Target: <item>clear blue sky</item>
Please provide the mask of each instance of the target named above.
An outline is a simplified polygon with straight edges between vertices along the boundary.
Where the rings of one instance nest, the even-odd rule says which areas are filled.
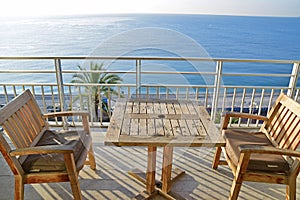
[[[0,13],[0,17],[7,16],[31,16],[54,15],[88,14],[128,13],[173,13],[196,14],[208,14],[231,15],[274,16],[300,16],[300,0],[143,0],[65,0],[6,0],[1,2]]]

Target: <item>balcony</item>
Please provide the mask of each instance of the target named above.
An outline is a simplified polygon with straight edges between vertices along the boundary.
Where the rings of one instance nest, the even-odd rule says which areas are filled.
[[[130,199],[140,192],[144,190],[144,186],[130,177],[127,172],[133,168],[146,169],[147,149],[139,147],[122,148],[104,146],[103,141],[109,121],[109,115],[113,113],[114,103],[117,98],[138,96],[142,95],[146,98],[186,99],[194,99],[206,107],[216,124],[220,124],[220,114],[225,111],[234,111],[251,113],[264,114],[270,109],[280,92],[284,92],[299,101],[299,88],[297,84],[300,61],[286,60],[258,60],[190,58],[132,57],[81,57],[0,57],[1,67],[8,63],[16,67],[0,71],[2,78],[0,92],[0,104],[4,105],[23,90],[29,88],[34,94],[42,111],[71,110],[88,110],[91,115],[90,123],[92,127],[97,167],[96,173],[86,166],[80,174],[80,183],[84,199]],[[173,185],[173,190],[188,199],[227,199],[230,189],[233,177],[229,168],[220,166],[217,172],[211,168],[214,150],[207,148],[177,148],[174,155],[174,166],[184,170],[188,173]],[[129,82],[118,84],[84,83],[71,83],[70,80],[73,74],[99,73],[99,71],[67,69],[68,66],[83,62],[110,62],[112,67],[104,72],[128,77]],[[25,199],[72,199],[72,194],[68,182],[25,186]],[[245,182],[240,193],[240,199],[285,199],[285,186]],[[178,65],[185,63],[213,63],[212,67],[194,71],[177,70],[163,71],[144,69],[153,64],[158,65],[167,63]],[[0,191],[2,199],[13,199],[13,176],[1,156],[0,185],[5,187],[1,187]],[[166,83],[162,78],[162,82],[149,83],[144,80],[156,76],[167,77],[178,76],[188,80],[199,77],[205,80],[198,84],[193,84],[193,81],[186,81],[185,84],[178,83]],[[257,65],[276,66],[282,68],[284,72],[268,73],[243,73],[243,67]],[[74,118],[68,119],[52,119],[49,123],[53,126],[80,126],[81,122]],[[258,128],[261,124],[257,121],[232,121],[231,126],[246,128]],[[86,92],[95,87],[99,94],[98,98],[99,102],[106,103],[105,107],[99,106],[97,111],[93,110],[93,98]],[[44,63],[53,67],[52,69],[24,69],[19,67],[25,64],[40,65]],[[240,66],[236,72],[226,70],[232,66],[235,67]],[[248,82],[252,77],[257,77],[261,82]],[[100,92],[104,85],[108,89],[106,94]],[[162,166],[160,154],[158,152],[158,166]],[[43,80],[48,76],[53,78],[53,82]],[[125,66],[128,70],[121,70],[119,66]],[[106,116],[102,108],[110,111]],[[37,80],[31,77],[44,77]],[[300,194],[299,188],[297,194],[298,198]],[[16,77],[9,79],[5,77]],[[99,113],[97,118],[95,112]],[[296,184],[300,182],[299,177]],[[22,76],[22,80],[17,78]]]
[[[106,128],[97,128],[93,130],[93,142],[96,159],[97,171],[90,170],[89,166],[85,166],[79,175],[79,180],[81,188],[83,199],[132,199],[139,193],[145,189],[145,186],[131,177],[127,172],[135,168],[145,171],[147,160],[147,148],[142,147],[118,147],[104,146],[103,141],[106,132]],[[174,148],[174,167],[178,167],[187,173],[173,184],[172,191],[176,192],[187,199],[216,199],[223,200],[228,199],[233,177],[232,173],[228,166],[220,166],[217,171],[211,168],[214,153],[214,149],[208,148],[186,148],[184,149]],[[72,193],[69,183],[49,183],[47,184],[34,184],[25,186],[25,199],[39,200],[46,199],[60,199],[69,200],[73,199]],[[277,184],[268,184],[248,182],[244,182],[241,191],[239,195],[239,199],[255,200],[258,199],[285,199],[285,186]],[[13,199],[14,189],[14,178],[1,154],[0,159],[0,165],[1,169],[0,174],[0,191],[1,195],[0,199]],[[162,150],[158,148],[157,159],[157,166],[162,166]],[[298,176],[297,183],[297,198],[300,194],[299,186],[300,180]],[[161,169],[157,167],[157,173],[160,175]]]

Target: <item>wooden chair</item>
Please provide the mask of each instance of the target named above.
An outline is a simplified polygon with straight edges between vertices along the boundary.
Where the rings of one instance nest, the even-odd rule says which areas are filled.
[[[220,161],[221,147],[216,150],[214,161],[212,167],[216,170],[219,164],[228,164],[234,174],[234,178],[230,194],[229,199],[237,199],[243,181],[264,182],[269,183],[286,184],[286,199],[292,200],[296,199],[296,179],[299,172],[300,164],[299,158],[300,152],[296,150],[298,148],[300,141],[300,105],[290,98],[283,94],[281,94],[268,114],[267,117],[250,114],[240,113],[228,113],[223,117],[222,134],[226,141],[226,145],[223,149],[225,155],[226,161]],[[259,120],[265,121],[258,132],[249,132],[238,129],[231,129],[227,128],[231,117],[238,118],[247,118]]]
[[[85,112],[68,112],[50,113],[43,116],[38,105],[30,91],[26,90],[0,110],[0,124],[4,128],[4,133],[0,134],[0,150],[14,175],[15,181],[15,199],[24,199],[24,184],[55,182],[70,182],[74,199],[82,199],[78,178],[78,174],[85,164],[89,164],[92,169],[96,168],[92,144],[92,140],[88,123],[88,118],[89,114]],[[46,118],[69,116],[82,116],[83,130],[74,130],[58,132],[50,130]],[[86,160],[87,155],[89,159]]]

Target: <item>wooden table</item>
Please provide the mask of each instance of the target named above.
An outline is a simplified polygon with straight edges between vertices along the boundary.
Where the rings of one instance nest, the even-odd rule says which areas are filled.
[[[119,99],[116,104],[105,139],[105,145],[128,146],[148,146],[148,159],[146,175],[145,179],[140,177],[134,173],[130,173],[146,184],[146,192],[149,196],[157,191],[165,196],[172,198],[169,194],[172,183],[177,176],[185,172],[177,170],[172,174],[173,147],[204,147],[210,147],[225,146],[225,142],[216,126],[211,122],[210,117],[205,108],[198,105],[196,101],[175,100],[153,99]],[[161,190],[157,185],[155,178],[156,162],[156,153],[157,147],[163,147],[163,161],[161,183]]]

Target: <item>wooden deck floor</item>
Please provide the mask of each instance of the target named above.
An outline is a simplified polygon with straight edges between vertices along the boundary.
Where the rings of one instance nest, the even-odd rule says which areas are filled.
[[[105,129],[93,133],[94,138],[94,148],[96,156],[97,170],[93,171],[88,167],[84,167],[80,174],[80,183],[84,199],[132,199],[139,193],[144,190],[144,185],[138,182],[130,176],[127,172],[136,168],[142,170],[146,169],[147,148],[137,147],[124,147],[104,146],[103,141],[105,134]],[[186,174],[181,177],[173,185],[172,190],[179,194],[187,199],[220,199],[218,200],[227,199],[230,189],[233,176],[227,166],[219,166],[217,171],[212,169],[211,165],[213,157],[214,149],[204,148],[182,148],[184,149],[174,148],[174,166],[185,170]],[[72,199],[71,189],[69,183],[53,183],[49,184],[44,184],[26,185],[25,190],[25,199],[29,200],[52,199],[61,199],[63,200]],[[244,182],[238,199],[252,200],[263,199],[275,199],[273,200],[285,199],[285,186],[282,185]],[[14,179],[1,154],[0,159],[0,199],[6,200],[13,199],[14,183]],[[160,174],[161,167],[161,149],[158,149],[158,161],[157,173]],[[297,185],[297,199],[300,199],[300,179],[298,176]],[[164,198],[154,198],[158,200]]]

